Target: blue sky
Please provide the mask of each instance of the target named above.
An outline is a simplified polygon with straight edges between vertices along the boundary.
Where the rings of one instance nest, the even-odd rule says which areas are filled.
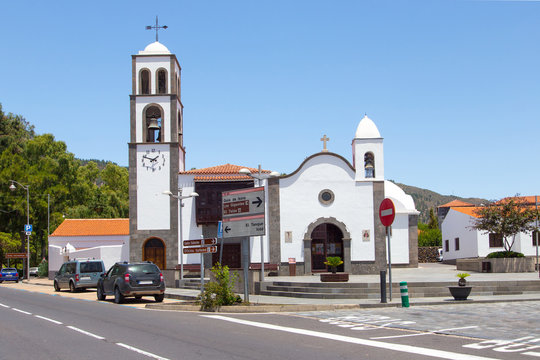
[[[328,148],[352,161],[351,144],[358,123],[365,113],[377,124],[385,143],[385,174],[388,179],[450,195],[495,199],[516,194],[538,195],[539,170],[536,139],[540,126],[540,2],[532,1],[383,0],[363,1],[274,0],[270,1],[51,1],[0,1],[0,38],[3,50],[0,59],[0,98],[4,111],[22,115],[41,133],[53,133],[77,157],[109,160],[128,166],[129,117],[129,95],[131,91],[131,56],[155,40],[155,33],[144,29],[155,22],[155,16],[170,28],[160,33],[160,41],[176,54],[182,67],[182,99],[184,106],[184,130],[188,169],[231,163],[288,173],[294,171],[305,158],[322,149],[321,137],[325,134],[331,139]]]

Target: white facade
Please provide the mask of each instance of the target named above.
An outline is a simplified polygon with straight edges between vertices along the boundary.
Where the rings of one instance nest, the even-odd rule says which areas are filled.
[[[486,257],[490,252],[504,251],[504,247],[489,247],[489,234],[472,228],[475,217],[457,208],[450,208],[446,216],[441,225],[442,238],[443,242],[443,256],[445,261],[466,258]],[[536,246],[533,246],[532,233],[518,233],[515,238],[514,244],[511,250],[522,253],[526,256],[536,256]],[[456,239],[459,239],[459,250],[456,250]],[[446,251],[446,241],[448,241],[448,251]]]

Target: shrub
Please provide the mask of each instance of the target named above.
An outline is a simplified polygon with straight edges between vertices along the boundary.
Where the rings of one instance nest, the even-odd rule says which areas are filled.
[[[220,307],[226,305],[230,305],[242,302],[241,298],[233,292],[233,288],[238,279],[238,275],[236,272],[231,275],[228,266],[223,266],[217,262],[211,271],[214,275],[216,281],[211,281],[205,285],[205,288],[202,294],[198,296],[197,303],[201,305],[201,311],[214,311]]]
[[[48,277],[48,261],[44,259],[43,259],[39,265],[38,270],[38,276],[41,277]]]
[[[522,253],[511,251],[499,251],[497,252],[493,252],[487,255],[487,258],[511,258],[524,257],[524,254]]]
[[[328,257],[327,257],[325,262],[323,263],[326,265],[332,267],[336,267],[342,264],[343,264],[343,262],[339,256],[335,256],[335,257],[330,256]]]

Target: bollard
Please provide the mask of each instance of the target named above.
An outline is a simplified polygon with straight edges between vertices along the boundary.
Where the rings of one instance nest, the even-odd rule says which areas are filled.
[[[409,299],[407,283],[407,282],[402,281],[404,282],[400,282],[400,291],[401,295],[402,307],[409,307]]]
[[[381,299],[381,303],[387,303],[386,288],[386,272],[385,270],[381,270],[380,273],[380,287]]]

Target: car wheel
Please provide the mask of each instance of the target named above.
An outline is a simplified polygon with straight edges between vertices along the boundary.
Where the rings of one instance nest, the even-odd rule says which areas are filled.
[[[115,303],[120,304],[124,302],[125,298],[121,293],[118,287],[116,287],[115,290],[115,300],[114,298]]]
[[[160,294],[158,295],[154,295],[154,298],[156,302],[163,302],[164,298],[164,294]]]
[[[0,280],[0,283],[4,282],[2,281],[4,280]]]
[[[136,294],[135,299],[139,300],[143,297],[141,295],[137,295]]]
[[[16,280],[16,283],[19,283],[19,280]]]
[[[58,281],[54,281],[54,290],[57,292],[61,291],[60,290],[60,288],[57,282]]]
[[[70,292],[75,293],[76,291],[76,290],[75,286],[73,282],[70,282]]]
[[[106,296],[103,291],[102,286],[98,286],[97,289],[97,299],[101,301],[105,300],[106,298]]]

